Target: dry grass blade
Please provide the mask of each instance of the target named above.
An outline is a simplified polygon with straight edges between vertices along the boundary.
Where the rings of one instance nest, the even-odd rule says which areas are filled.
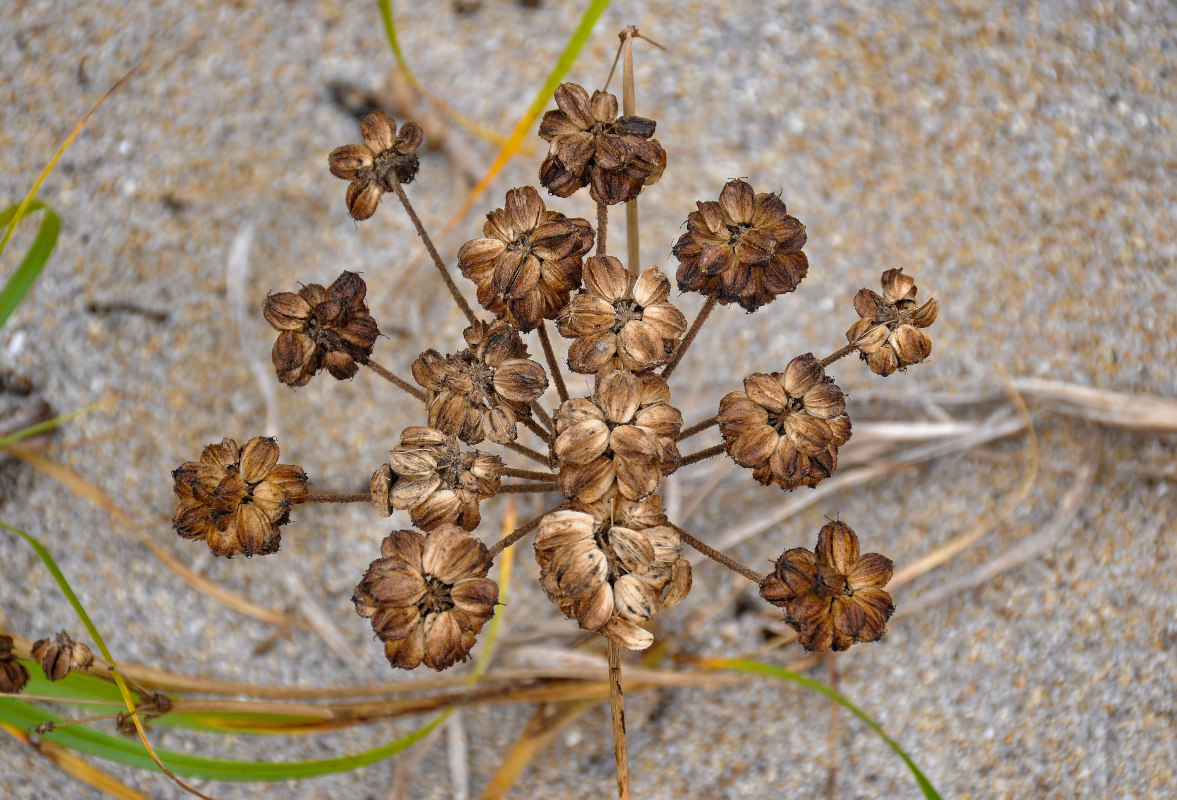
[[[127,786],[112,776],[92,766],[82,758],[65,748],[46,740],[32,741],[28,733],[11,725],[0,723],[1,727],[14,739],[32,748],[74,779],[118,800],[151,800],[146,796]]]
[[[593,702],[580,702],[553,709],[542,707],[536,710],[524,731],[493,774],[487,787],[480,796],[480,800],[503,800],[514,782],[534,758],[554,737],[558,732],[581,716],[592,707]]]

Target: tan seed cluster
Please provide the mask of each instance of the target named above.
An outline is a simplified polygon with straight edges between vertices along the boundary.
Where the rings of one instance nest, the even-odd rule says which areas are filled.
[[[586,185],[590,187],[590,196],[596,202],[611,206],[636,198],[643,187],[659,181],[666,164],[666,154],[659,142],[651,138],[657,125],[653,120],[636,116],[618,116],[618,104],[615,95],[596,90],[591,97],[582,86],[566,82],[556,89],[555,100],[559,110],[548,111],[541,121],[539,136],[550,143],[549,152],[540,169],[540,183],[556,196],[567,197]]]
[[[276,552],[280,545],[279,528],[290,521],[289,508],[307,498],[307,476],[299,466],[277,464],[280,449],[271,437],[254,437],[241,448],[229,437],[205,447],[198,462],[186,462],[173,472],[174,491],[181,500],[173,517],[173,526],[180,537],[205,541],[214,555],[225,557],[263,555]]]
[[[847,331],[847,340],[858,345],[860,356],[877,375],[888,376],[897,370],[905,371],[906,367],[924,361],[931,353],[931,340],[921,329],[929,327],[935,320],[939,311],[939,302],[933,297],[918,307],[915,300],[917,289],[913,278],[903,274],[901,269],[889,269],[882,274],[882,296],[866,288],[861,289],[854,298],[854,306],[861,319]]]
[[[445,669],[467,658],[481,628],[492,616],[498,597],[498,585],[486,577],[491,562],[484,544],[455,525],[441,525],[426,536],[411,530],[394,531],[381,544],[381,559],[372,562],[356,590],[353,601],[360,616],[370,619],[375,633],[385,644],[385,653],[392,667],[412,670],[422,663],[435,670]]]
[[[516,440],[518,419],[530,417],[530,402],[540,397],[547,388],[547,376],[542,366],[528,358],[528,352],[517,329],[501,318],[491,323],[479,321],[467,328],[463,335],[469,347],[455,354],[443,356],[432,348],[421,354],[412,366],[413,377],[426,391],[429,425],[468,444],[476,444],[486,439],[501,445]]]
[[[885,633],[886,624],[894,610],[892,599],[884,589],[894,573],[891,560],[877,553],[860,554],[858,537],[850,527],[840,522],[832,522],[821,528],[815,552],[801,547],[785,551],[777,561],[773,573],[764,579],[760,588],[761,595],[769,602],[785,609],[787,622],[797,631],[799,642],[810,651],[844,651],[854,643],[879,641]]]
[[[751,312],[771,302],[779,295],[794,291],[808,272],[808,260],[802,249],[806,241],[805,226],[787,213],[785,203],[774,193],[755,193],[749,184],[740,179],[726,183],[718,201],[698,202],[696,211],[688,214],[687,230],[674,245],[673,252],[680,263],[677,278],[680,291],[696,291],[716,298],[724,304],[735,302]]]
[[[272,349],[272,361],[281,382],[294,387],[303,386],[323,368],[338,380],[353,378],[360,364],[367,363],[380,332],[365,303],[366,285],[357,273],[345,271],[327,288],[317,284],[308,284],[298,292],[280,292],[267,296],[263,311],[266,320],[280,333]]]
[[[61,630],[54,639],[46,638],[36,641],[32,646],[31,655],[39,664],[46,677],[51,681],[62,680],[72,669],[86,669],[94,663],[93,653],[87,645],[73,640],[67,632]]]
[[[400,442],[390,453],[389,462],[381,466],[372,477],[370,487],[374,503],[382,516],[390,515],[393,509],[408,510],[413,524],[424,531],[430,531],[444,524],[453,524],[472,532],[481,522],[479,503],[498,493],[503,463],[500,457],[473,450],[463,451],[458,439],[435,428],[412,426],[402,432]]]
[[[566,496],[585,504],[593,504],[619,493],[625,499],[640,500],[655,492],[663,479],[677,468],[681,459],[675,441],[682,424],[681,412],[669,405],[670,393],[666,381],[653,373],[636,374],[615,370],[598,377],[592,398],[572,398],[561,405],[554,418],[556,433],[553,450],[559,466],[558,483]]]
[[[755,373],[744,380],[744,391],[730,393],[721,399],[718,421],[727,451],[738,464],[753,469],[754,478],[764,484],[775,484],[789,490],[804,486],[814,487],[837,469],[837,449],[850,439],[851,423],[845,412],[845,398],[811,353],[791,360],[784,373]]]
[[[346,145],[335,149],[328,157],[329,170],[335,177],[350,181],[346,196],[346,204],[350,215],[357,220],[366,220],[373,215],[383,193],[395,191],[395,185],[411,183],[419,169],[419,161],[415,151],[423,139],[423,130],[415,122],[405,122],[398,136],[396,122],[384,112],[376,111],[367,115],[361,123],[362,144]]]
[[[553,319],[568,302],[570,293],[580,286],[583,256],[594,246],[594,231],[585,219],[566,217],[558,212],[546,210],[539,194],[532,186],[508,190],[504,208],[488,212],[483,237],[466,242],[458,252],[458,266],[463,275],[476,283],[479,303],[486,309],[507,320],[523,331],[530,331],[544,319]]]
[[[643,372],[662,366],[668,362],[687,327],[686,317],[667,300],[670,292],[670,280],[656,267],[651,266],[635,279],[617,258],[610,256],[594,256],[586,260],[584,272],[585,288],[575,296],[559,315],[557,323],[560,334],[574,340],[569,347],[568,365],[574,372],[592,374],[616,369]]]
[[[20,692],[28,682],[29,674],[26,668],[19,661],[13,651],[13,641],[11,637],[6,635],[0,635],[0,693],[14,694]]]
[[[653,496],[639,502],[606,503],[588,507],[579,505],[547,515],[540,524],[535,541],[535,554],[541,569],[540,584],[565,615],[576,620],[582,629],[598,631],[624,648],[643,651],[653,642],[653,635],[642,626],[653,618],[660,608],[673,606],[685,598],[691,587],[692,575],[689,563],[681,557],[682,546],[675,528],[665,524],[660,498]]]

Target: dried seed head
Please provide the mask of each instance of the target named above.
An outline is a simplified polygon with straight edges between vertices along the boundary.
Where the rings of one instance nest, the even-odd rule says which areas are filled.
[[[421,354],[412,366],[413,377],[425,389],[430,426],[469,444],[476,444],[487,438],[501,445],[515,440],[517,420],[531,416],[530,402],[540,397],[547,388],[547,376],[542,366],[530,359],[518,331],[503,319],[489,323],[479,321],[467,328],[464,335],[469,347],[455,354],[444,356],[432,349]]]
[[[847,332],[847,341],[858,344],[861,359],[867,362],[873,372],[883,376],[890,375],[896,370],[905,371],[906,367],[923,361],[930,355],[932,346],[930,338],[920,329],[929,327],[936,319],[939,309],[938,301],[933,297],[920,306],[916,305],[917,288],[913,278],[903,274],[901,269],[889,269],[882,274],[882,296],[866,288],[861,289],[854,298],[854,308],[861,318]]]
[[[840,522],[832,522],[821,528],[815,552],[801,547],[785,551],[777,561],[773,572],[761,582],[760,594],[771,603],[785,609],[787,622],[797,631],[798,639],[807,650],[818,651],[828,650],[843,651],[854,643],[879,641],[885,633],[886,623],[894,611],[892,599],[884,589],[894,573],[892,561],[877,553],[860,554],[858,537],[850,527]]]
[[[794,358],[783,373],[753,374],[744,380],[745,391],[728,393],[721,401],[718,421],[728,454],[740,465],[754,470],[754,478],[764,484],[774,483],[789,490],[802,486],[816,486],[837,468],[837,449],[849,439],[851,430],[849,417],[845,413],[845,397],[811,353]]]
[[[586,260],[584,274],[585,286],[560,313],[557,323],[561,335],[574,340],[569,348],[569,368],[578,373],[602,373],[615,369],[643,372],[662,366],[669,361],[688,324],[684,315],[667,300],[670,290],[669,279],[656,267],[650,267],[637,278],[631,276],[619,260],[611,256],[595,256]]]
[[[226,557],[264,555],[276,552],[280,544],[279,527],[289,522],[290,506],[305,501],[307,494],[307,476],[299,466],[277,464],[279,449],[273,438],[256,436],[240,448],[234,440],[226,438],[219,444],[205,446],[199,462],[186,462],[173,472],[174,491],[181,500],[173,517],[174,529],[182,538],[204,540],[214,555]]]
[[[33,659],[39,663],[46,677],[52,681],[62,680],[72,669],[86,669],[94,662],[94,656],[88,646],[72,639],[66,631],[60,631],[54,639],[45,638],[34,643],[31,652]]]
[[[422,662],[432,669],[441,670],[467,658],[479,631],[492,616],[498,597],[498,585],[485,577],[491,564],[485,544],[454,525],[445,524],[438,527],[426,536],[411,530],[393,531],[381,545],[381,558],[372,562],[356,590],[353,601],[360,616],[370,619],[375,633],[385,644],[385,653],[392,667],[414,669]]]
[[[562,404],[554,418],[556,435],[552,448],[559,467],[558,481],[564,495],[588,505],[612,497],[616,493],[629,500],[639,500],[653,493],[664,477],[676,470],[681,459],[675,441],[682,424],[681,412],[669,405],[669,389],[664,379],[652,373],[636,374],[616,370],[598,375],[592,399],[574,398]]]
[[[391,451],[388,464],[382,466],[372,478],[373,498],[382,514],[386,516],[394,509],[407,509],[414,525],[428,532],[444,524],[455,524],[465,530],[473,531],[481,521],[478,503],[498,493],[503,463],[500,457],[473,450],[463,452],[457,437],[434,428],[413,426],[403,430],[399,444]]]
[[[394,185],[412,183],[419,167],[419,161],[415,151],[423,139],[422,129],[414,122],[406,122],[397,135],[395,121],[384,112],[374,111],[366,116],[361,123],[361,133],[364,143],[348,145],[337,148],[329,155],[328,163],[331,173],[337,177],[351,182],[347,190],[346,201],[349,213],[355,220],[365,220],[372,216],[383,193],[394,191]]]
[[[618,105],[615,95],[596,90],[590,98],[586,90],[577,84],[565,83],[556,88],[555,95],[558,110],[547,111],[541,122],[539,136],[550,143],[549,153],[540,167],[540,183],[553,194],[566,198],[585,185],[590,186],[590,195],[595,202],[612,206],[635,198],[645,185],[656,183],[665,168],[666,155],[661,145],[652,137],[656,124],[653,120],[635,116],[618,116]]]
[[[541,569],[541,586],[566,616],[575,619],[583,629],[598,631],[627,649],[640,650],[649,646],[654,638],[642,625],[652,619],[661,607],[669,607],[684,599],[691,586],[690,564],[681,557],[682,546],[676,530],[667,524],[660,500],[656,495],[639,502],[625,501],[585,505],[576,503],[573,507],[548,514],[541,522],[536,535],[535,554]]]
[[[794,291],[808,272],[808,260],[802,249],[806,241],[805,227],[794,217],[787,214],[785,205],[778,195],[771,193],[755,193],[749,184],[741,180],[731,180],[723,189],[718,201],[697,202],[698,210],[688,215],[687,230],[674,245],[673,252],[680,262],[677,278],[680,291],[697,291],[708,296],[716,296],[721,303],[737,302],[747,311],[754,311],[782,294]]]
[[[553,319],[568,302],[570,292],[580,287],[583,257],[594,246],[594,232],[586,220],[566,217],[561,213],[547,210],[537,191],[529,186],[508,190],[504,207],[488,213],[483,238],[467,241],[458,252],[458,266],[463,275],[477,285],[478,300],[486,309],[506,319],[522,331],[530,331],[544,319]]]
[[[272,349],[272,360],[280,381],[294,387],[305,385],[320,369],[327,369],[332,376],[340,380],[352,378],[360,365],[368,362],[379,330],[365,303],[366,285],[357,273],[345,271],[327,288],[317,284],[308,284],[298,292],[279,292],[268,296],[263,311],[265,318],[280,333]]]
[[[11,637],[6,635],[0,635],[0,693],[14,694],[20,692],[28,682],[29,676],[27,669],[18,660],[13,651],[13,641]]]

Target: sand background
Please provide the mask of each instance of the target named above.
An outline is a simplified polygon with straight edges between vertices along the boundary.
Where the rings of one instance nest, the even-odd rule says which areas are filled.
[[[378,360],[404,375],[418,351],[457,347],[462,326],[400,209],[386,202],[371,222],[355,226],[324,160],[333,146],[358,140],[358,125],[329,88],[337,82],[384,93],[395,68],[373,3],[118,2],[104,1],[5,3],[0,11],[0,200],[18,201],[68,131],[108,86],[146,55],[134,78],[95,117],[39,193],[64,219],[59,244],[37,287],[0,333],[0,365],[34,382],[30,398],[4,397],[5,414],[40,399],[64,413],[113,395],[118,400],[68,425],[48,452],[114,497],[152,539],[205,575],[271,609],[319,608],[335,626],[347,660],[305,628],[283,637],[262,657],[250,653],[274,631],[191,590],[103,511],[14,460],[0,461],[0,518],[38,536],[53,552],[118,658],[210,677],[313,687],[390,681],[389,669],[348,597],[390,526],[365,507],[301,509],[274,558],[220,562],[170,533],[171,469],[222,437],[277,433],[283,455],[325,486],[358,492],[404,426],[420,420],[412,403],[366,372],[343,385],[325,377],[292,392],[267,374],[272,333],[258,312],[266,293],[361,270],[374,314],[390,337],[377,345]],[[688,422],[702,417],[750,371],[780,369],[795,353],[833,351],[854,318],[849,299],[887,267],[902,266],[942,302],[932,362],[883,381],[849,360],[832,369],[859,420],[982,422],[992,410],[935,399],[1003,394],[1002,374],[1132,395],[1177,396],[1175,284],[1177,277],[1177,7],[1171,3],[894,3],[616,2],[606,12],[568,78],[593,87],[605,79],[621,27],[632,23],[670,49],[637,48],[638,104],[669,153],[665,178],[642,196],[642,262],[674,270],[670,248],[696,199],[713,199],[731,176],[777,191],[808,228],[811,273],[798,292],[749,317],[734,307],[718,311],[676,378]],[[1023,503],[968,551],[895,592],[900,611],[886,640],[840,657],[841,687],[905,747],[946,798],[1170,797],[1177,793],[1177,571],[1172,436],[1089,422],[1035,405],[1039,469]],[[637,798],[826,797],[828,704],[794,686],[751,679],[739,687],[630,695],[631,757]],[[828,495],[735,549],[744,562],[764,565],[784,548],[812,544],[825,516],[838,515],[901,567],[997,517],[1025,484],[1032,443],[1024,433]],[[424,82],[463,114],[504,133],[526,109],[578,20],[582,3],[545,2],[537,9],[488,0],[477,13],[457,16],[449,3],[396,4],[406,58]],[[474,797],[529,719],[531,708],[511,706],[462,711],[460,738],[452,730],[414,751],[407,797],[453,798],[449,740],[463,739]],[[513,797],[610,796],[614,779],[606,703],[564,730],[517,784]],[[663,618],[670,633],[723,604],[682,646],[693,655],[733,655],[757,648],[773,616],[754,603],[733,602],[728,575],[704,566],[690,598]],[[80,626],[27,545],[0,535],[0,627],[33,638]],[[322,758],[368,748],[411,729],[405,720],[308,740],[160,736],[161,747],[246,759]],[[839,797],[916,797],[916,787],[900,761],[863,726],[843,715],[837,739]],[[456,146],[426,153],[411,195],[427,225],[437,231],[495,149],[459,130]],[[526,646],[558,647],[576,637],[529,583],[535,569],[524,546],[498,664],[515,664]],[[683,525],[709,540],[792,499],[734,469]],[[395,762],[293,785],[201,784],[214,797],[394,797]],[[10,798],[99,797],[11,738],[0,739],[0,794]],[[509,186],[534,183],[541,142],[529,136],[530,152],[515,159],[440,251],[450,260]],[[99,764],[152,797],[182,797],[163,777]],[[704,467],[678,477],[671,506],[681,510],[713,473]],[[25,225],[3,257],[7,275],[32,235]],[[587,196],[552,205],[592,219]],[[769,657],[782,665],[802,655],[796,646]],[[499,511],[490,509],[483,532],[493,539]],[[678,298],[690,317],[700,300]]]

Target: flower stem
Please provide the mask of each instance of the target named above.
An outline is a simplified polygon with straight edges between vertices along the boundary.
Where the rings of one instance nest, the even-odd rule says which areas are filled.
[[[550,442],[552,438],[552,433],[546,429],[533,419],[529,417],[525,417],[521,419],[524,425],[544,442]]]
[[[337,493],[331,492],[309,491],[307,496],[304,502],[311,503],[345,503],[366,502],[371,500],[371,493]]]
[[[530,404],[531,410],[540,423],[549,433],[549,437],[554,431],[553,423],[551,418],[538,401],[532,401]]]
[[[717,550],[712,548],[677,526],[672,525],[683,542],[689,545],[703,555],[737,573],[758,585],[764,580],[764,576],[747,567]]]
[[[546,493],[550,493],[559,491],[557,483],[553,481],[545,483],[535,482],[530,482],[501,484],[498,493],[503,494]]]
[[[636,27],[630,25],[621,34],[623,45],[623,70],[622,77],[623,95],[622,102],[624,115],[636,115],[636,104],[632,46],[634,37],[637,33]],[[638,205],[638,197],[626,201],[627,266],[630,273],[637,278],[640,271],[640,243]],[[624,791],[620,793],[625,798],[629,797],[628,774]],[[619,763],[619,789],[621,776]]]
[[[538,526],[546,515],[559,509],[564,504],[561,502],[549,508],[532,519],[516,528],[512,533],[502,538],[488,549],[488,555],[491,561],[500,553],[514,544],[525,535]]]
[[[608,222],[608,206],[603,203],[597,203],[597,228],[596,251],[596,256],[603,256],[607,254],[606,245],[606,241]]]
[[[548,473],[517,468],[507,467],[503,467],[502,474],[506,476],[539,481],[544,482],[550,482],[554,480],[556,476],[552,473]]]
[[[680,432],[675,441],[682,441],[710,428],[718,423],[718,416],[713,416],[698,423]]]
[[[385,379],[421,402],[425,402],[426,396],[422,390],[400,378],[379,364],[369,359],[366,364],[372,370]]]
[[[820,360],[819,364],[824,368],[844,357],[854,352],[858,349],[857,343],[850,343]]]
[[[473,325],[477,320],[476,316],[458,288],[419,218],[416,214],[401,184],[392,177],[393,188],[431,257],[442,278],[456,303],[469,322]]]
[[[539,452],[517,442],[508,442],[503,445],[509,449],[528,457],[546,466],[549,466],[549,458]]]
[[[706,301],[673,357],[660,374],[664,379],[668,378],[678,365],[698,334],[702,326],[715,307],[718,301],[716,297],[710,296]]]
[[[546,329],[546,322],[541,320],[537,330],[546,359],[561,402],[566,402],[569,398],[567,389]]]
[[[681,467],[690,465],[724,453],[726,448],[725,444],[721,443],[681,458],[679,466]]]
[[[618,791],[620,800],[629,800],[630,794],[627,742],[624,715],[624,700],[621,681],[620,646],[610,639],[608,645],[609,680],[613,739],[614,743]]]

